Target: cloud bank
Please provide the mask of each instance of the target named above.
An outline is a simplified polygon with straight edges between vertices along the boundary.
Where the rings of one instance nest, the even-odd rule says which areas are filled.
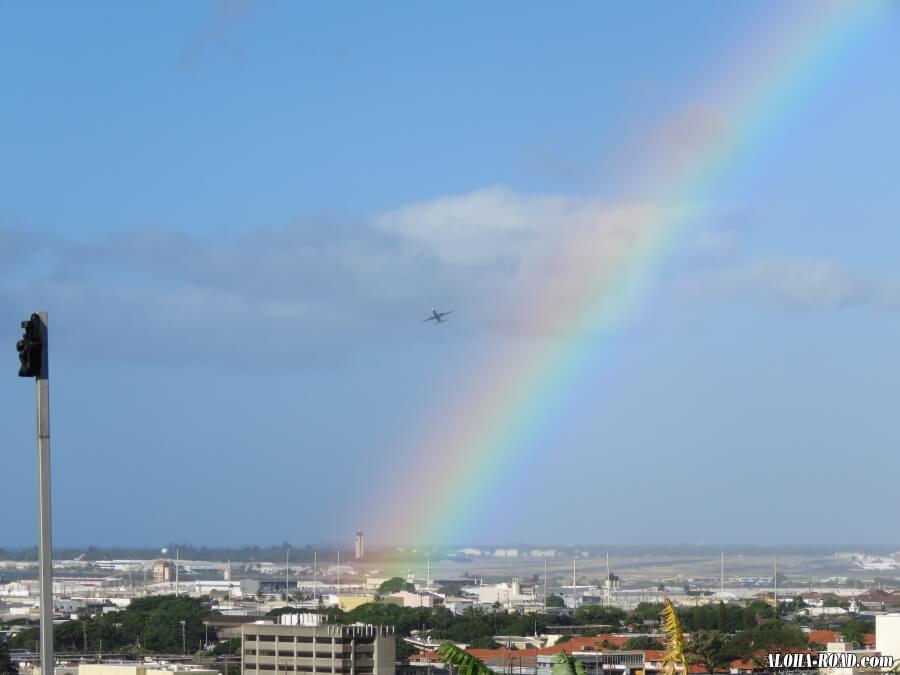
[[[515,315],[536,290],[559,294],[584,293],[583,281],[613,273],[659,214],[660,206],[612,204],[564,195],[518,193],[503,187],[412,203],[359,223],[303,221],[279,228],[262,228],[239,235],[198,235],[151,227],[86,241],[0,227],[0,311],[8,340],[21,317],[36,307],[52,312],[55,336],[79,355],[98,356],[101,352],[125,360],[175,364],[190,360],[231,367],[254,362],[246,354],[259,349],[280,365],[322,365],[351,351],[364,342],[421,334],[421,319],[432,305],[456,309],[461,331],[516,330]],[[850,305],[895,308],[897,296],[887,285],[856,275],[832,261],[771,258],[735,263],[735,235],[725,228],[701,228],[694,241],[694,267],[717,261],[693,280],[703,296],[736,301],[743,297],[762,297],[786,305],[823,309]]]

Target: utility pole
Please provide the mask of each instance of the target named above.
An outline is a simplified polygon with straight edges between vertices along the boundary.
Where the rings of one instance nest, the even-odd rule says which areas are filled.
[[[53,673],[55,668],[53,639],[52,553],[51,502],[50,459],[48,349],[48,312],[37,312],[21,324],[25,332],[16,345],[20,361],[19,377],[35,377],[38,478],[40,619],[40,646],[42,674]]]
[[[612,587],[610,569],[609,554],[607,551],[606,556],[606,594],[607,596],[606,601],[607,605],[611,603],[611,593]]]
[[[176,547],[176,552],[175,575],[175,593],[176,597],[179,596],[179,576],[180,558],[179,549],[180,548]]]
[[[285,595],[286,601],[290,602],[289,581],[289,557],[290,547],[288,546],[286,550],[286,558],[285,581]]]
[[[720,583],[721,593],[724,594],[725,587],[724,566],[724,551],[721,554],[721,574]]]
[[[777,566],[777,556],[775,556],[774,565],[774,575],[773,579],[774,585],[774,603],[775,607],[776,617],[778,616],[778,597],[777,593],[778,589],[777,584],[777,573],[778,575]]]
[[[577,559],[573,558],[573,569],[572,586],[573,606],[573,610],[577,608],[576,581],[576,560]]]
[[[546,613],[547,605],[547,585],[548,581],[547,562],[547,558],[545,553],[544,560],[544,584],[543,603],[544,613]]]

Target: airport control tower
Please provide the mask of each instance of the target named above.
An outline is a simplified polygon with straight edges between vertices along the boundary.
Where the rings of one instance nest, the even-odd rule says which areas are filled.
[[[364,558],[365,549],[364,542],[364,534],[363,530],[357,530],[355,540],[355,559],[360,560]]]

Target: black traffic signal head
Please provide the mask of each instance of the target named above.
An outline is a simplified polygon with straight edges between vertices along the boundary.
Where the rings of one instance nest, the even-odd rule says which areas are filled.
[[[43,347],[43,337],[40,317],[33,313],[30,319],[20,324],[24,330],[23,337],[17,342],[16,347],[19,354],[20,364],[19,377],[40,377],[42,369]]]

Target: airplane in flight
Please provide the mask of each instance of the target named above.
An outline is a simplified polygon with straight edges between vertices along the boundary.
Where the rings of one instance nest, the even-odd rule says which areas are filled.
[[[430,316],[424,320],[425,322],[430,321],[434,321],[437,323],[442,323],[446,320],[442,317],[444,317],[454,312],[452,310],[444,312],[439,312],[432,308]]]

